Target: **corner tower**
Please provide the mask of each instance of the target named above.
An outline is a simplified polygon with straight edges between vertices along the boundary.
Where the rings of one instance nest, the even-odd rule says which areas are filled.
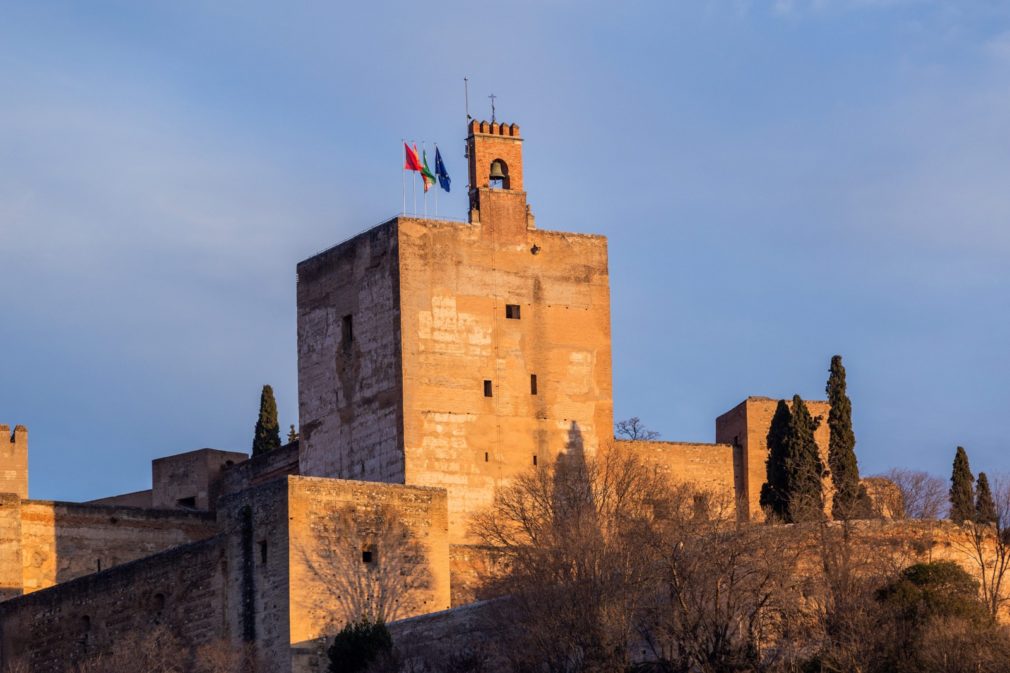
[[[608,259],[606,239],[602,236],[537,230],[528,209],[523,180],[522,145],[518,126],[475,121],[468,125],[469,223],[399,216],[298,265],[298,328],[301,474],[371,480],[447,488],[451,542],[465,541],[470,514],[490,504],[495,490],[521,471],[542,467],[566,450],[592,452],[613,437]]]

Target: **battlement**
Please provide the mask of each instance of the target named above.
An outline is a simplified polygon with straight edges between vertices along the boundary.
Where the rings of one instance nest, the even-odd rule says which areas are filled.
[[[471,120],[469,127],[470,135],[482,134],[489,135],[505,136],[516,138],[520,138],[520,130],[518,125],[514,123],[510,124],[494,122]]]
[[[19,450],[27,450],[28,432],[27,428],[22,425],[16,425],[12,433],[8,424],[0,424],[0,438],[6,437],[9,442],[4,442],[0,441],[0,451],[5,452],[11,452]]]

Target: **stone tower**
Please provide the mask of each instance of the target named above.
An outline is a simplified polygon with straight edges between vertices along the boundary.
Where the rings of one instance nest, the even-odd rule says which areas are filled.
[[[472,121],[468,127],[469,223],[399,216],[299,264],[297,290],[301,474],[447,488],[452,542],[465,541],[469,514],[489,504],[495,488],[520,471],[545,465],[563,451],[593,451],[613,437],[609,287],[606,238],[599,236],[538,230],[529,211],[523,181],[522,142],[517,125]]]
[[[8,425],[0,425],[0,493],[12,493],[23,499],[28,498],[28,431],[25,426],[16,425],[12,434]]]

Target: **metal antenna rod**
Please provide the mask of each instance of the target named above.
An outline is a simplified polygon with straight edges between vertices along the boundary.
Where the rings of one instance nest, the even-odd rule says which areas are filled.
[[[466,116],[468,123],[472,119],[469,113],[468,104],[468,77],[464,76],[465,105]]]
[[[496,121],[495,116],[495,102],[496,96],[492,93],[489,97],[491,101],[491,122],[493,123]]]

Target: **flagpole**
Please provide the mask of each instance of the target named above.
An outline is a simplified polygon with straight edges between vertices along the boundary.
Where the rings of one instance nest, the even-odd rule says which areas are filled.
[[[441,182],[437,182],[435,186],[435,217],[438,218],[438,192],[441,186]],[[436,156],[436,175],[438,170],[437,166],[437,162],[438,152],[437,144],[435,144]]]
[[[405,185],[405,176],[406,170],[404,167],[401,171],[402,177],[402,206],[401,215],[406,215]],[[401,144],[405,147],[406,144],[404,139],[401,138]]]
[[[413,214],[415,217],[417,212],[416,209],[416,176],[412,176],[412,185],[413,207]],[[416,145],[414,145],[415,149],[415,155],[416,153]]]
[[[427,218],[427,189],[424,189],[423,194],[423,205],[424,217]],[[425,157],[424,162],[426,166],[426,146],[425,141],[422,141],[422,157]],[[422,173],[422,179],[424,179],[424,175]],[[427,186],[426,182],[423,183]]]

